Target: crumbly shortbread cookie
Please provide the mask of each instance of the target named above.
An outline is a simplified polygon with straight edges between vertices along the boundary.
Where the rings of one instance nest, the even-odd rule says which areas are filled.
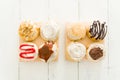
[[[37,26],[33,23],[25,21],[26,22],[22,22],[20,25],[19,30],[19,36],[20,36],[22,40],[26,41],[30,41],[29,42],[34,40],[38,37],[40,32],[40,28],[39,27],[41,26]]]

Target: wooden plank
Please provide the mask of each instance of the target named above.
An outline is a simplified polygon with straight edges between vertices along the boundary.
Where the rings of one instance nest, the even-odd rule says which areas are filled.
[[[0,25],[1,25],[0,28],[1,28],[0,31],[0,46],[1,44],[0,50],[0,54],[1,58],[0,59],[0,80],[17,80],[18,78],[18,73],[17,75],[18,68],[17,63],[18,65],[17,52],[17,42],[18,44],[17,39],[18,39],[17,36],[17,30],[16,32],[17,28],[18,12],[17,7],[18,9],[18,0],[10,0],[12,1],[4,0],[5,1],[0,0]]]
[[[50,14],[50,19],[54,19],[55,21],[59,21],[60,28],[59,39],[59,57],[58,62],[52,63],[49,64],[49,80],[78,80],[78,63],[76,62],[70,62],[65,60],[65,22],[69,21],[70,22],[77,21],[78,19],[78,15],[76,14],[78,14],[77,10],[78,12],[77,8],[78,9],[77,5],[77,1],[73,0],[49,0],[50,4],[49,12]]]
[[[90,1],[86,0],[79,0],[80,5],[79,9],[80,13],[79,11],[80,15],[80,21],[88,21],[86,22],[96,20],[98,19],[103,21],[107,21],[107,0],[88,0]]]
[[[109,70],[109,80],[120,80],[120,68],[114,68],[116,67],[112,68]]]
[[[20,3],[20,21],[29,20],[35,21],[36,22],[45,21],[48,17],[48,10],[47,5],[48,1],[46,0],[20,0],[19,5]],[[19,80],[48,80],[48,65],[47,63],[39,62],[34,62],[36,63],[30,62],[27,63],[21,62],[19,64]]]
[[[19,76],[19,80],[48,80],[48,64],[43,62],[26,62],[28,63],[24,62],[20,62],[20,69]]]
[[[48,1],[46,0],[22,0],[20,1],[21,7],[21,13],[20,11],[21,15],[21,20],[27,20],[38,21],[36,22],[41,21],[46,21],[46,20],[48,17]]]
[[[119,28],[118,24],[119,26],[119,20],[120,16],[119,13],[120,15],[120,10],[118,9],[119,5],[119,1],[118,0],[114,1],[115,0],[109,0],[109,25],[110,29],[109,27],[110,32],[109,35],[110,33],[109,40],[110,40],[109,43],[110,41],[109,46],[110,50],[109,48],[110,58],[109,56],[110,60],[109,62],[110,66],[109,75],[109,80],[119,80],[120,78],[120,61],[119,63],[120,60],[120,56],[119,58],[120,54],[119,55],[120,51],[119,44],[120,39],[119,35],[120,33]]]
[[[103,61],[95,63],[91,62],[90,62],[86,60],[80,63],[79,64],[79,80],[104,80],[102,79],[108,80],[108,71],[109,61],[108,46],[108,37],[107,35],[105,42],[105,44],[107,52],[105,59]],[[107,12],[108,11],[107,8],[108,8],[107,5],[107,0],[79,0],[79,9],[80,21],[81,21],[85,22],[83,21],[90,22],[96,20],[106,21],[106,22],[108,21],[107,17],[108,19]]]
[[[49,15],[51,18],[60,22],[64,22],[64,23],[69,21],[73,22],[72,21],[74,22],[78,20],[78,5],[77,7],[78,3],[77,5],[77,0],[49,0],[49,5],[50,3],[49,8]]]
[[[111,0],[109,2],[109,21],[110,25],[109,23],[110,29],[110,34],[109,32],[110,36],[110,47],[109,45],[110,49],[110,52],[109,50],[110,54],[110,67],[113,68],[120,68],[120,63],[118,62],[120,58],[119,56],[120,56],[119,52],[120,54],[120,48],[119,43],[120,39],[119,35],[120,33],[119,28],[118,24],[119,26],[119,19],[120,15],[118,14],[120,14],[120,10],[118,9],[119,5],[119,1],[115,1]]]

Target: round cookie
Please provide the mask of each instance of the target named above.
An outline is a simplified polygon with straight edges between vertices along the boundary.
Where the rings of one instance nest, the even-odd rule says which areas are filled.
[[[71,59],[73,59],[75,61],[80,61],[85,57],[86,53],[86,47],[82,44],[77,42],[73,42],[69,44],[67,48],[67,51]]]
[[[98,43],[94,43],[90,45],[87,51],[87,59],[91,61],[96,61],[94,62],[102,60],[104,58],[105,54],[105,49],[103,44]]]
[[[38,49],[36,45],[36,44],[28,42],[27,42],[20,44],[19,48],[20,54],[19,52],[19,57],[21,61],[33,61],[37,58],[38,54]]]
[[[107,33],[107,27],[106,22],[100,23],[100,21],[96,20],[98,21],[94,21],[92,25],[90,25],[89,30],[87,32],[88,37],[92,40],[95,41],[100,41],[104,39]]]
[[[83,25],[79,23],[74,23],[76,24],[70,24],[72,25],[68,26],[67,31],[67,35],[70,40],[79,40],[85,37],[86,33],[86,29],[84,25],[83,27]]]
[[[41,29],[40,34],[41,36],[44,40],[49,41],[55,41],[57,39],[59,30],[58,25],[54,22],[51,21],[45,24],[42,24],[41,28],[40,31]]]
[[[39,27],[36,27],[36,25],[32,23],[25,21],[26,22],[22,22],[20,25],[19,30],[19,36],[20,36],[22,40],[27,41],[29,42],[34,40],[38,37],[40,32],[39,33],[40,29]]]

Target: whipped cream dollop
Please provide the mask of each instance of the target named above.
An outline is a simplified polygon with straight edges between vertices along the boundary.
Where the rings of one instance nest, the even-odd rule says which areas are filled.
[[[57,24],[54,22],[50,21],[49,23],[45,24],[44,23],[41,27],[41,37],[46,40],[52,41],[56,40],[58,33],[58,29],[59,29]]]
[[[73,42],[75,43],[72,43],[68,46],[67,51],[68,49],[68,53],[72,59],[79,61],[82,59],[83,59],[84,55],[85,57],[86,51],[86,47],[82,44],[77,42]]]

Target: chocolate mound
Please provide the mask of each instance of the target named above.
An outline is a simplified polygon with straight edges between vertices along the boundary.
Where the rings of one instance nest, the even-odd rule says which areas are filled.
[[[90,50],[89,54],[93,60],[96,60],[102,57],[103,55],[103,50],[102,49],[98,47],[99,48],[94,48]]]

